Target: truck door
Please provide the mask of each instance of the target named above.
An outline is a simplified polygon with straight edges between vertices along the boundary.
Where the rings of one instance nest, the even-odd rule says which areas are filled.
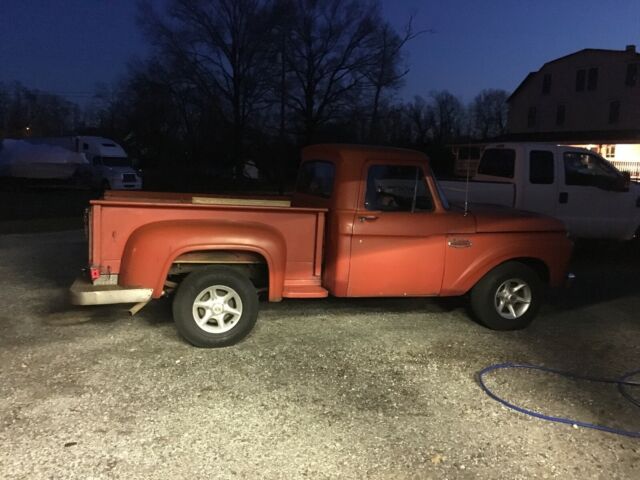
[[[541,148],[539,149],[534,149],[524,152],[527,157],[524,163],[525,167],[522,172],[522,180],[521,184],[522,190],[522,198],[517,202],[518,208],[534,212],[542,213],[551,216],[556,216],[558,205],[557,193],[558,189],[557,183],[556,164],[553,151]]]
[[[445,244],[444,227],[435,218],[433,197],[426,182],[425,173],[421,165],[401,165],[368,162],[365,166],[364,177],[366,182],[361,189],[358,207],[354,219],[347,296],[411,296],[434,295],[440,292],[444,268]]]
[[[616,185],[620,185],[620,174],[609,164],[600,157],[592,153],[578,150],[565,150],[562,154],[562,182],[558,197],[558,217],[564,220],[569,230],[574,236],[588,238],[621,238],[629,228],[629,211],[624,201],[628,195],[624,192],[616,191]]]

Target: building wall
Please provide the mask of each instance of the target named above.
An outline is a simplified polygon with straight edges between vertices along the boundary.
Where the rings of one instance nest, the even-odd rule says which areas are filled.
[[[508,132],[513,133],[639,130],[640,126],[640,55],[633,50],[626,51],[587,50],[547,63],[516,91],[509,101]],[[638,64],[638,72],[635,86],[626,86],[627,66],[630,62]],[[598,68],[597,87],[593,90],[586,89],[589,68]],[[619,117],[616,123],[610,123],[610,102],[619,102]],[[576,76],[578,70],[585,70],[585,87],[583,91],[576,91]],[[565,107],[565,119],[563,124],[558,124],[556,116],[559,104]],[[549,74],[551,78],[549,94],[542,93],[545,74]],[[536,110],[534,125],[529,125],[529,114],[531,106]]]

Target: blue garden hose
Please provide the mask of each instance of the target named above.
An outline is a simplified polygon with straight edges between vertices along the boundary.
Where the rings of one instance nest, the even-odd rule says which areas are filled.
[[[503,363],[489,366],[481,370],[478,374],[478,380],[481,387],[485,393],[495,400],[509,408],[527,415],[549,421],[589,428],[629,437],[636,438],[640,438],[640,431],[632,431],[565,418],[548,415],[521,407],[511,403],[495,394],[486,385],[483,378],[489,373],[497,370],[510,369],[519,369],[536,370],[554,374],[576,380],[581,380],[599,383],[616,384],[623,397],[632,404],[640,409],[640,401],[629,393],[628,387],[640,387],[640,383],[628,380],[636,375],[640,374],[640,370],[629,372],[625,374],[619,379],[615,379],[580,375],[551,368],[527,364]]]

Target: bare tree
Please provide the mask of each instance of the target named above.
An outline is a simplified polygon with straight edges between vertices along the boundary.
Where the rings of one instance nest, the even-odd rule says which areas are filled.
[[[434,139],[436,143],[445,143],[459,136],[461,132],[462,123],[464,112],[463,106],[459,99],[445,89],[441,91],[433,92],[430,95],[433,102],[433,125]]]
[[[170,0],[166,16],[155,14],[148,3],[141,4],[139,16],[144,27],[161,52],[172,65],[172,71],[198,90],[200,96],[211,99],[209,104],[218,106],[231,127],[232,159],[237,163],[242,159],[248,119],[259,109],[264,106],[270,86],[268,82],[270,75],[273,42],[271,40],[273,21],[271,0]]]
[[[507,102],[508,94],[505,90],[489,89],[484,89],[474,99],[471,105],[470,110],[471,119],[473,123],[474,134],[480,138],[485,139],[497,136],[505,133],[507,117]]]
[[[381,98],[385,90],[396,90],[402,86],[403,78],[409,73],[409,69],[404,63],[402,51],[407,42],[427,31],[414,32],[413,27],[413,20],[411,17],[401,35],[388,23],[380,24],[373,38],[370,64],[365,70],[365,74],[373,90],[373,95],[370,119],[369,136],[370,140],[379,137],[379,111]]]
[[[406,105],[406,112],[411,124],[413,132],[413,142],[419,145],[423,145],[427,143],[429,137],[429,133],[433,124],[433,111],[422,96],[415,96],[413,101]]]
[[[288,45],[288,67],[292,80],[291,88],[288,94],[289,106],[301,123],[305,144],[313,140],[319,126],[343,114],[365,81],[364,68],[370,64],[372,39],[380,26],[379,8],[377,2],[372,0],[296,0],[296,7]]]

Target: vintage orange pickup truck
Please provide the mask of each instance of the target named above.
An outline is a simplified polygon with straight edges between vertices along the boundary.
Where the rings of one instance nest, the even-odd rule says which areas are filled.
[[[546,286],[559,287],[565,283],[572,246],[560,221],[544,216],[503,208],[474,207],[469,213],[449,206],[430,170],[426,155],[405,149],[327,144],[303,148],[296,190],[290,198],[228,197],[219,196],[145,192],[106,192],[103,199],[92,201],[87,217],[89,264],[84,275],[76,280],[70,289],[72,303],[81,305],[133,303],[135,312],[150,300],[173,294],[173,315],[179,332],[187,341],[198,347],[219,347],[234,344],[247,335],[256,322],[260,293],[274,303],[284,298],[377,297],[459,296],[469,293],[473,314],[488,328],[507,330],[528,326],[538,310]]]

